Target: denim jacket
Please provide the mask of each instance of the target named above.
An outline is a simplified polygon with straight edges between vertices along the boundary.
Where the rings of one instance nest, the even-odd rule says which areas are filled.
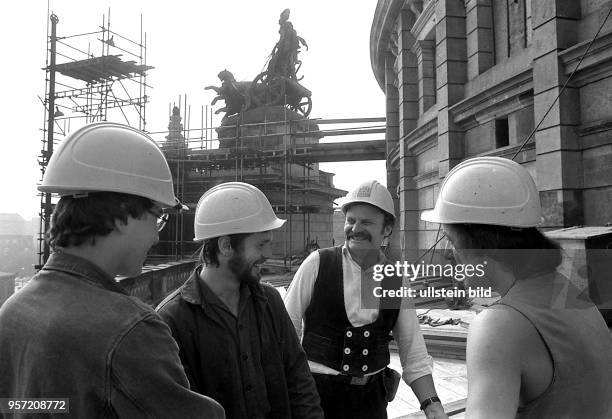
[[[191,391],[179,358],[177,346],[167,326],[151,308],[134,297],[129,296],[112,278],[91,262],[76,256],[63,253],[54,253],[41,271],[21,290],[12,296],[0,309],[0,398],[69,398],[69,415],[58,413],[57,417],[94,418],[224,418],[223,408],[213,400]],[[46,416],[34,413],[35,418]]]

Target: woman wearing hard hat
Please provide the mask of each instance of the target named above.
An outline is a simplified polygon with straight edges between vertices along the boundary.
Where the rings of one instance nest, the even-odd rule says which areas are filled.
[[[559,247],[544,236],[537,228],[541,219],[541,208],[537,188],[529,173],[520,165],[510,160],[496,157],[469,158],[451,170],[444,180],[434,209],[423,213],[423,220],[442,224],[445,233],[452,244],[458,262],[468,264],[486,264],[485,274],[480,285],[488,285],[501,295],[500,300],[479,314],[470,325],[467,346],[468,394],[466,418],[612,418],[612,339],[606,324],[594,305],[563,276],[555,270],[561,259]],[[467,286],[477,285],[468,281]]]

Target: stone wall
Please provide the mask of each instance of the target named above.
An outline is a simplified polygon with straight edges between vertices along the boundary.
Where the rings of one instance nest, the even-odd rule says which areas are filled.
[[[143,268],[143,272],[139,276],[126,278],[119,278],[119,283],[127,290],[129,294],[138,298],[144,302],[154,307],[158,304],[170,293],[181,286],[189,278],[197,263],[195,260],[181,260],[183,261],[156,265],[148,265]]]
[[[585,0],[573,2],[558,0],[439,0],[435,2],[380,0],[375,11],[370,48],[374,74],[387,98],[388,186],[397,187],[400,227],[392,244],[401,248],[402,258],[409,259],[434,244],[437,234],[437,225],[420,221],[420,212],[433,207],[441,182],[451,168],[466,158],[487,155],[513,158],[527,167],[537,183],[544,211],[544,228],[550,229],[582,224],[601,225],[612,222],[612,100],[612,18],[607,22],[568,85],[564,88],[612,4],[611,0]],[[432,78],[435,82],[435,102],[428,91]],[[539,127],[528,143],[522,145],[541,121]],[[429,60],[432,43],[435,58]],[[433,62],[435,73],[429,72]]]

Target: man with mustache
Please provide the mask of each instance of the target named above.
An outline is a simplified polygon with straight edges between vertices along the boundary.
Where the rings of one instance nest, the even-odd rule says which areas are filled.
[[[387,417],[386,411],[387,403],[395,396],[388,366],[390,357],[388,345],[391,330],[398,344],[404,380],[412,388],[428,418],[447,418],[436,393],[431,373],[432,361],[426,350],[415,311],[410,309],[361,309],[361,285],[373,282],[373,265],[387,263],[380,247],[384,240],[390,236],[395,222],[393,198],[385,187],[375,180],[362,183],[349,193],[342,209],[345,214],[345,244],[311,253],[298,269],[284,299],[287,309],[299,337],[303,334],[302,343],[321,398],[321,405],[327,418],[376,419]]]
[[[305,356],[279,294],[273,287],[261,283],[261,266],[271,252],[272,231],[281,227],[286,221],[277,218],[268,200],[260,190],[249,184],[238,182],[227,182],[212,188],[202,196],[197,206],[195,220],[195,240],[203,242],[200,258],[201,263],[182,287],[168,296],[157,308],[160,315],[167,322],[180,349],[179,353],[192,389],[217,401],[224,407],[227,418],[323,418],[319,398]]]

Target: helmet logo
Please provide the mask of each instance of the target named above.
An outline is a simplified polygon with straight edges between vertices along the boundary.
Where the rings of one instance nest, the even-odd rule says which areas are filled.
[[[371,185],[365,185],[361,187],[360,187],[356,194],[356,197],[361,198],[369,198],[371,194],[372,189]]]

